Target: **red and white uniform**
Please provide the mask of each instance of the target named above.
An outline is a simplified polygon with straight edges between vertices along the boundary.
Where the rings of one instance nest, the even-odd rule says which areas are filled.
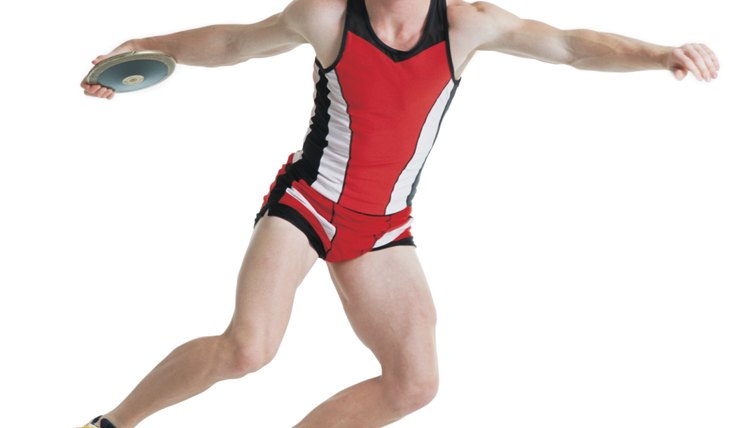
[[[324,68],[318,60],[315,64],[315,107],[302,151],[294,156],[282,171],[292,184],[277,201],[285,205],[292,198],[308,210],[312,204],[310,198],[332,204],[332,212],[342,208],[349,212],[370,217],[379,216],[384,221],[391,216],[408,220],[402,226],[407,235],[393,236],[391,242],[410,237],[408,227],[410,209],[422,169],[436,139],[442,119],[450,104],[458,84],[455,78],[451,61],[445,0],[432,0],[421,39],[410,51],[400,51],[389,47],[378,38],[371,26],[364,0],[348,0],[345,28],[340,54],[331,66]],[[333,214],[317,213],[300,213],[310,219],[314,229],[318,229],[314,223],[319,223],[326,236],[318,237],[335,248],[338,231]],[[382,236],[361,250],[359,254],[391,243],[383,243]],[[321,256],[331,261],[330,247]],[[273,199],[273,187],[264,207]],[[358,255],[346,254],[343,259]]]

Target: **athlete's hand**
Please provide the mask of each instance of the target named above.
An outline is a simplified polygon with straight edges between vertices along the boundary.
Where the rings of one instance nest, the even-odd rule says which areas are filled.
[[[678,80],[682,80],[691,72],[698,80],[708,82],[718,77],[718,71],[720,68],[719,62],[714,52],[704,44],[691,43],[672,50],[667,61],[667,66]]]
[[[84,89],[84,93],[89,96],[108,99],[112,99],[115,94],[115,90],[97,84],[93,85],[86,83],[86,79],[85,76],[80,85]],[[109,53],[104,55],[100,55],[90,62],[95,65],[108,58],[126,52],[132,52],[136,50],[132,43],[133,42],[126,42],[113,50]]]

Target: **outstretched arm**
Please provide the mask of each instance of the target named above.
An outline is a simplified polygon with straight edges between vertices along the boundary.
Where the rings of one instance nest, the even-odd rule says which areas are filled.
[[[125,42],[133,50],[156,50],[170,54],[179,64],[213,67],[238,64],[253,58],[271,56],[291,50],[305,41],[289,27],[282,14],[277,14],[257,23],[248,25],[215,25],[181,32],[164,36],[153,37]]]
[[[461,16],[460,25],[474,28],[472,42],[475,50],[486,50],[502,52],[558,64],[566,64],[581,69],[604,71],[633,71],[653,69],[669,69],[680,80],[690,73],[700,80],[709,81],[718,76],[719,64],[715,54],[704,44],[687,44],[680,47],[670,47],[657,45],[619,35],[588,30],[561,30],[538,21],[522,19],[490,3],[478,2],[466,6]]]
[[[171,56],[180,64],[212,67],[236,64],[250,59],[274,55],[288,51],[307,41],[301,33],[298,21],[300,14],[296,3],[292,3],[286,10],[257,23],[246,25],[216,25],[184,31],[167,35],[130,40],[120,45],[108,54],[99,56],[91,62],[95,64],[116,54],[133,51],[154,50],[163,52]],[[96,85],[90,85],[85,82],[80,83],[86,94],[103,98],[111,98],[115,95],[111,89]]]

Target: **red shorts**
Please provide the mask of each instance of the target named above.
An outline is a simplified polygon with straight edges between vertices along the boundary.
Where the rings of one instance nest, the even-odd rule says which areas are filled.
[[[391,215],[371,215],[353,211],[323,196],[302,179],[295,176],[294,153],[279,172],[268,193],[264,198],[263,205],[256,218],[256,222],[265,215],[280,217],[290,222],[306,235],[311,245],[321,258],[329,262],[336,262],[352,259],[371,251],[383,249],[399,245],[415,245],[410,229],[412,220],[410,207]]]

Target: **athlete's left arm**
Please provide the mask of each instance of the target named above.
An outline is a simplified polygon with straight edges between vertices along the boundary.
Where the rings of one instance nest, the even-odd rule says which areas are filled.
[[[698,80],[709,81],[718,77],[719,64],[717,57],[711,49],[704,45],[692,43],[677,47],[661,46],[614,34],[582,29],[570,30],[562,30],[538,21],[522,19],[490,3],[478,2],[468,5],[472,9],[464,9],[462,25],[472,23],[470,31],[475,32],[476,50],[486,50],[502,52],[559,64],[567,64],[580,69],[603,71],[633,71],[655,69],[667,69],[673,72],[677,79],[682,80],[688,73],[692,73]]]

